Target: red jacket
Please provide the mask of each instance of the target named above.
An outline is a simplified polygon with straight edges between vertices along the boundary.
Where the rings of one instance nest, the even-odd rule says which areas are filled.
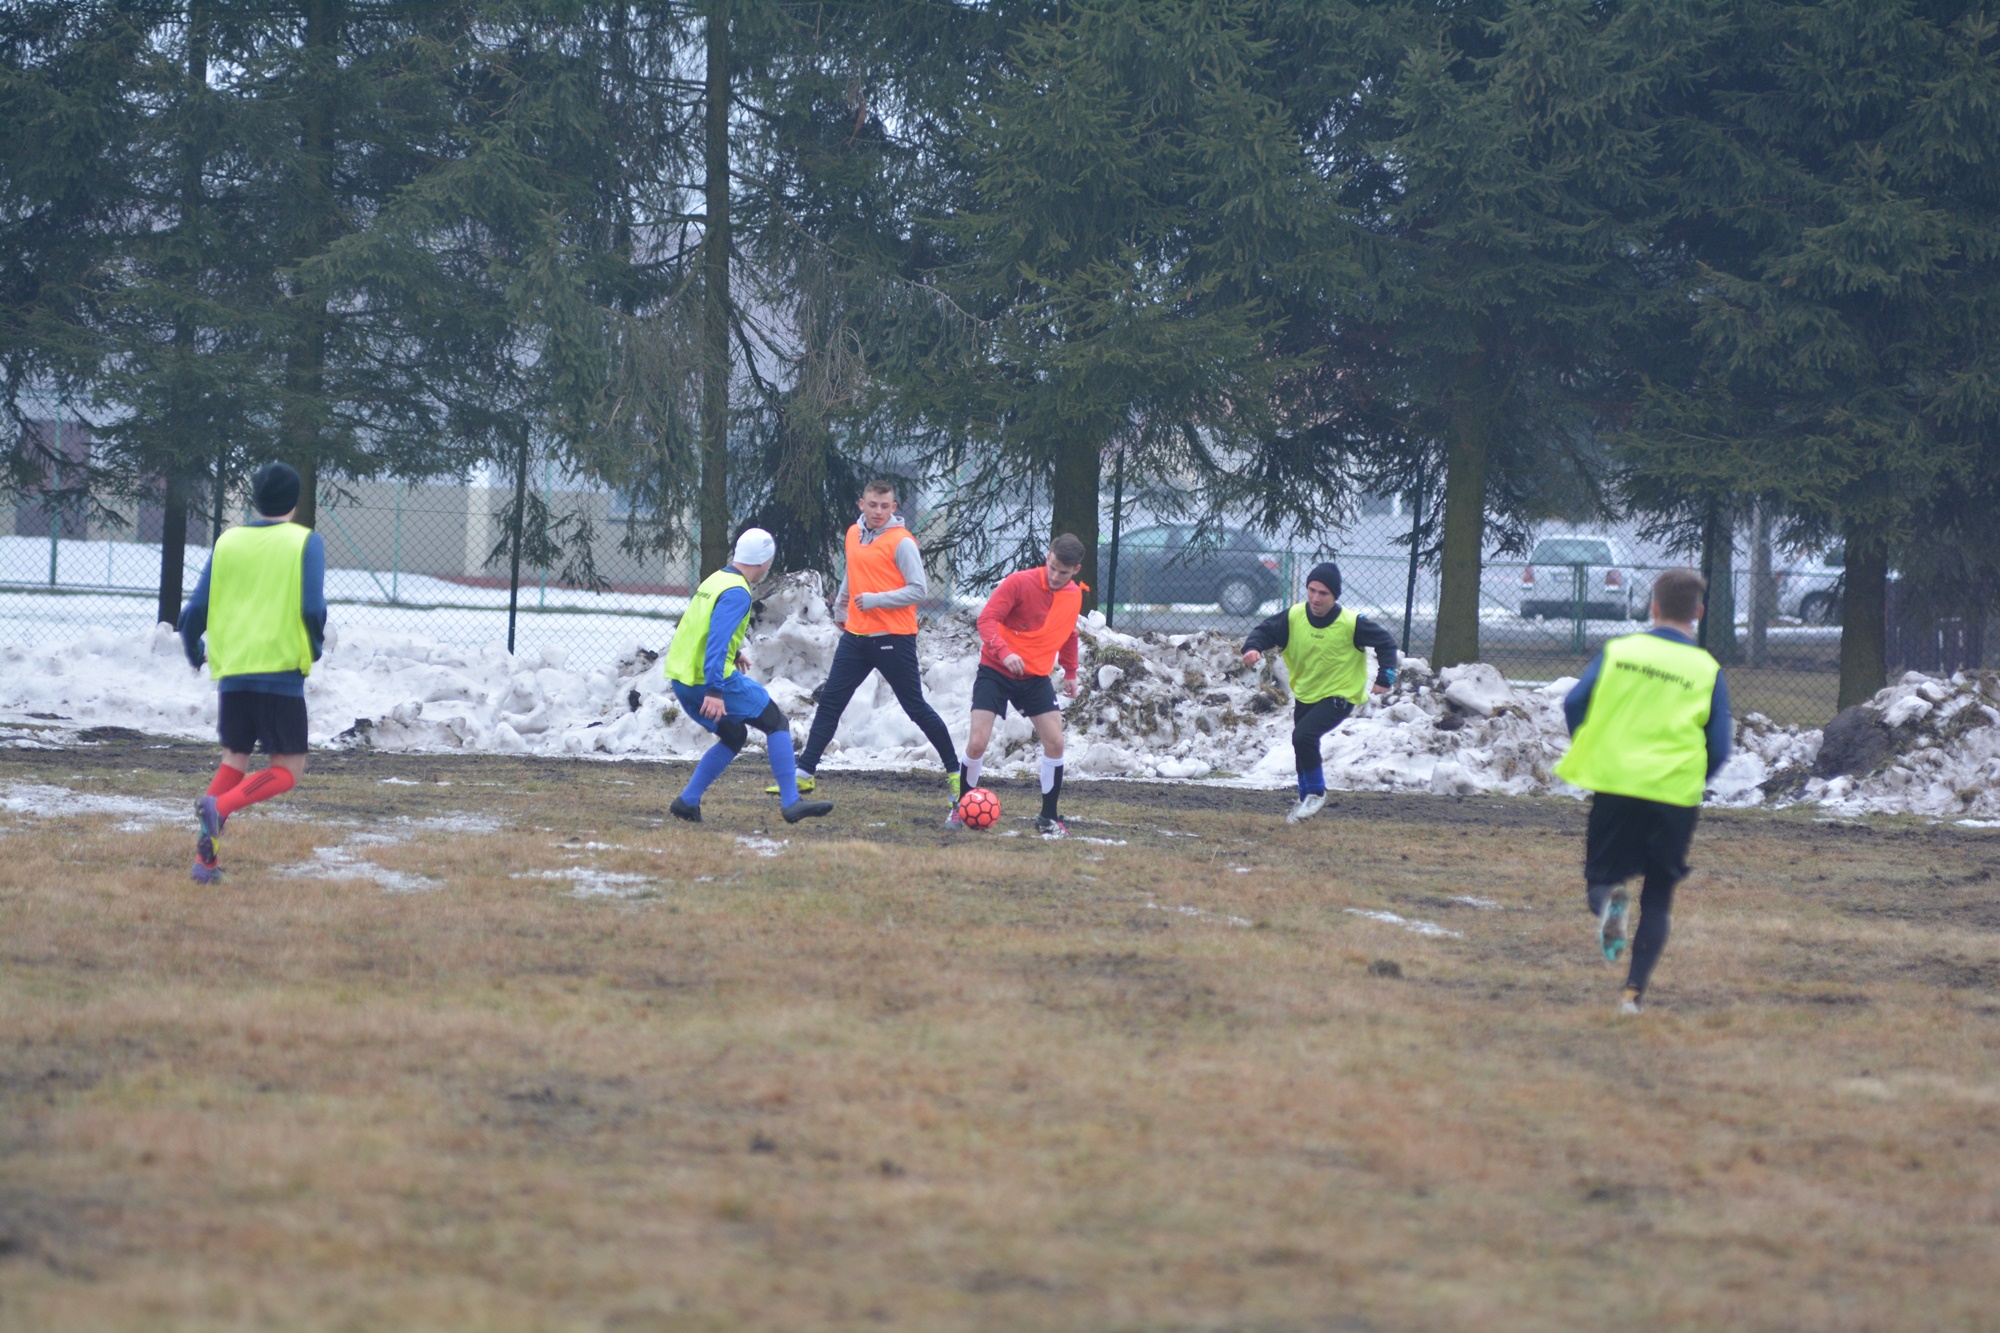
[[[1039,630],[1047,620],[1055,599],[1055,590],[1049,589],[1045,569],[1039,567],[1018,572],[1003,579],[988,600],[978,618],[981,651],[980,662],[1016,679],[1024,678],[1003,665],[1004,660],[1013,650],[1000,636],[998,628],[1003,625],[1020,633]],[[1057,660],[1067,678],[1074,680],[1078,670],[1078,638],[1073,629],[1057,654]],[[1082,587],[1073,581],[1069,586]]]

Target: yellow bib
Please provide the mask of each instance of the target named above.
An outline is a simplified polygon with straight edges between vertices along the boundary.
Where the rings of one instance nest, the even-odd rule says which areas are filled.
[[[710,627],[716,601],[730,587],[750,591],[750,584],[732,567],[727,566],[703,580],[678,624],[668,650],[664,670],[669,679],[691,686],[711,684],[705,678],[706,657]],[[737,627],[724,657],[724,678],[734,674],[737,654],[748,632],[751,617],[746,616]]]
[[[209,575],[209,601],[206,632],[208,662],[212,678],[293,670],[309,675],[312,665],[311,643],[302,615],[303,552],[312,530],[298,524],[288,523],[236,527],[222,534],[214,546]]]
[[[1706,778],[1706,734],[1719,663],[1705,650],[1650,634],[1634,634],[1609,641],[1584,720],[1554,772],[1565,780],[1584,789],[1687,807],[1700,805]]]

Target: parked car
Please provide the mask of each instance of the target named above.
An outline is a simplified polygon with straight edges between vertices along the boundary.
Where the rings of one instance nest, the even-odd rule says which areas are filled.
[[[1255,534],[1225,528],[1215,544],[1193,545],[1195,529],[1192,525],[1154,525],[1120,535],[1115,588],[1109,591],[1119,603],[1176,604],[1215,604],[1223,613],[1234,616],[1249,616],[1265,603],[1280,596],[1279,559]],[[1100,538],[1100,579],[1110,579],[1110,543]]]
[[[1519,614],[1528,619],[1548,618],[1569,619],[1576,615],[1579,597],[1585,619],[1634,619],[1635,609],[1631,578],[1613,541],[1601,535],[1566,534],[1543,537],[1535,543],[1521,576],[1522,598]],[[1648,609],[1643,599],[1635,608],[1642,617]]]
[[[1809,553],[1791,561],[1775,572],[1777,584],[1777,613],[1782,616],[1794,616],[1806,625],[1834,625],[1840,622],[1845,550],[1837,546],[1822,553]]]

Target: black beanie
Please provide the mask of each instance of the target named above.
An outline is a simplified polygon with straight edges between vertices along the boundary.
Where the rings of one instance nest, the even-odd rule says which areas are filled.
[[[273,461],[260,468],[252,477],[252,497],[254,506],[260,515],[274,518],[292,512],[297,506],[301,493],[301,478],[296,470],[284,462]]]
[[[1307,576],[1306,583],[1318,582],[1324,585],[1337,600],[1342,590],[1341,574],[1337,564],[1332,560],[1317,563]]]

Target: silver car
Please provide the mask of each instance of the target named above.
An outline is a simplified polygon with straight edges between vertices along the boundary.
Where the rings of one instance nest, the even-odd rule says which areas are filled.
[[[1632,580],[1614,543],[1605,536],[1589,534],[1565,534],[1543,537],[1536,542],[1522,571],[1520,615],[1528,619],[1572,619],[1580,613],[1583,619],[1634,619]],[[1643,599],[1637,606],[1642,615],[1647,608]]]

